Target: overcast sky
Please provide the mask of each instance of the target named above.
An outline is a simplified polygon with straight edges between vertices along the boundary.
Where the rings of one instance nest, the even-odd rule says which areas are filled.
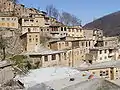
[[[94,19],[101,17],[110,13],[115,12],[120,10],[120,0],[19,0],[19,3],[21,3],[27,6],[28,7],[36,7],[36,8],[40,7],[41,10],[45,10],[45,7],[48,5],[52,4],[58,9],[61,11],[65,11],[73,14],[80,18],[82,20],[82,24],[84,24],[90,22]]]

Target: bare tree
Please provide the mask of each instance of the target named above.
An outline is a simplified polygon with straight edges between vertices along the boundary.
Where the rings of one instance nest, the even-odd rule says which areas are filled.
[[[60,16],[60,21],[64,24],[70,26],[82,25],[81,24],[81,20],[74,15],[71,14],[67,12],[62,12]]]
[[[64,12],[60,13],[59,13],[58,9],[56,9],[53,5],[49,5],[46,7],[46,11],[48,15],[48,16],[53,17],[60,21],[61,22],[66,25],[71,26],[81,25],[81,20],[74,15],[71,14],[67,12],[62,11]]]
[[[59,11],[52,5],[48,5],[46,8],[47,15],[51,17],[53,17],[57,19],[58,19],[59,15]]]
[[[71,25],[74,26],[76,25],[77,26],[81,25],[81,20],[74,15],[72,15],[71,19],[72,17],[71,21]]]
[[[60,16],[61,18],[60,19],[62,20],[60,20],[63,24],[68,25],[70,25],[71,19],[72,21],[71,14],[66,12],[62,12]]]

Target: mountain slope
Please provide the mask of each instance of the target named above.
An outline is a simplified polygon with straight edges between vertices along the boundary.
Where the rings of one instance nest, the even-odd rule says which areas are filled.
[[[83,28],[88,28],[93,29],[94,28],[98,28],[103,30],[105,36],[113,36],[120,35],[120,11],[113,13],[105,16],[93,21],[94,22],[91,22],[85,25]]]

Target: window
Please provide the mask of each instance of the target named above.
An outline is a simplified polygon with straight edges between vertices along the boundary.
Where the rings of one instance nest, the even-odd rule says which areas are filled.
[[[56,60],[56,55],[52,55],[52,60]]]
[[[10,19],[11,18],[7,18],[8,22]]]
[[[100,54],[102,54],[102,50],[100,50]]]
[[[65,42],[65,46],[68,46],[68,42]]]
[[[107,46],[107,42],[105,42],[105,46]]]
[[[29,33],[31,31],[29,27],[28,30]]]
[[[105,53],[107,53],[107,50],[105,50]]]
[[[2,18],[2,20],[5,20],[5,18]]]
[[[66,53],[64,53],[65,60],[67,60]]]
[[[13,17],[12,20],[14,20]]]
[[[43,31],[43,29],[40,30]]]
[[[28,22],[29,20],[28,19],[24,19],[24,22]]]
[[[48,61],[48,56],[44,56],[44,60],[47,61]]]
[[[71,29],[69,29],[69,32],[71,32]]]
[[[28,36],[31,37],[31,35]]]
[[[89,47],[90,45],[90,40],[89,42]]]
[[[67,31],[66,27],[64,27],[64,31]]]
[[[82,42],[82,46],[84,46],[84,42]]]
[[[49,29],[46,30],[49,31]]]
[[[76,29],[76,32],[78,32],[78,29]]]
[[[95,72],[91,72],[94,74],[95,74]]]
[[[59,43],[59,48],[61,48],[61,43]]]
[[[80,28],[80,33],[82,31]]]
[[[86,47],[88,47],[87,42],[86,43]]]
[[[63,31],[63,27],[61,27],[61,31]]]
[[[36,42],[38,42],[38,38],[36,38]]]
[[[34,20],[30,20],[30,22],[34,22]]]
[[[107,59],[106,55],[105,58],[106,59]]]
[[[30,37],[29,40],[30,43],[32,41]]]
[[[72,32],[74,32],[74,29],[72,29]]]

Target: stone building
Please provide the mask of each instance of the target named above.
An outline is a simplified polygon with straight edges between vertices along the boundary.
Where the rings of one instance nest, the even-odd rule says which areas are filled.
[[[72,26],[70,27],[71,26],[67,27],[68,36],[70,36],[76,38],[83,38],[83,32],[82,27],[78,26]]]
[[[95,48],[91,48],[88,54],[86,54],[86,60],[90,62],[91,64],[101,62],[109,61],[114,60],[118,60],[119,55],[118,50],[119,49],[115,48],[110,47],[112,48],[101,47],[97,47]]]
[[[103,37],[103,31],[99,29],[84,29],[83,27],[84,37],[84,38],[89,39],[97,40],[101,40]]]
[[[40,45],[40,33],[38,32],[28,32],[24,34],[20,36],[20,37],[22,41],[23,51],[36,51],[38,46]]]
[[[13,28],[18,29],[19,24],[18,23],[18,17],[14,16],[0,16],[0,27],[7,28]]]
[[[35,63],[39,62],[39,67],[45,67],[60,66],[68,66],[69,64],[68,65],[68,60],[66,58],[66,51],[58,50],[51,50],[47,48],[43,47],[45,46],[40,46],[37,50],[38,51],[36,51],[25,52],[21,53],[28,56],[30,61],[34,64],[37,64]]]
[[[114,60],[110,61],[106,61],[101,63],[97,63],[89,66],[85,68],[79,69],[83,71],[88,71],[92,74],[97,76],[101,78],[104,78],[109,80],[113,80],[120,79],[120,61],[119,60],[115,61],[117,60]]]

